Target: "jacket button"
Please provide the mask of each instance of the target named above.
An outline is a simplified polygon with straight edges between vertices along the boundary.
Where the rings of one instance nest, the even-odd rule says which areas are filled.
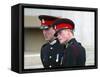
[[[53,66],[50,65],[49,67],[51,68]]]
[[[51,50],[54,48],[50,47]]]
[[[49,56],[50,60],[52,57],[53,56]]]

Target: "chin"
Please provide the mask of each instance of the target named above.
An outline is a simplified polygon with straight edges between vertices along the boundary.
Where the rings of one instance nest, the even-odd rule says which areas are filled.
[[[44,40],[48,41],[48,39],[46,39]]]
[[[60,40],[60,44],[63,44],[62,40],[61,42]]]
[[[46,41],[49,41],[51,39],[45,38]]]
[[[64,42],[62,41],[60,41],[60,44],[64,44]]]

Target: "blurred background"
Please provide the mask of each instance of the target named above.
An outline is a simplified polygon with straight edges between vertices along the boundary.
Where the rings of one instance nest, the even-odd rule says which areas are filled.
[[[94,12],[81,11],[77,11],[63,10],[59,10],[43,9],[27,8],[25,8],[24,11],[24,44],[25,42],[24,49],[25,47],[24,52],[25,52],[24,55],[24,69],[28,69],[43,68],[40,57],[40,53],[41,47],[46,41],[44,39],[42,32],[39,28],[40,26],[40,22],[38,18],[39,15],[48,15],[55,16],[59,17],[68,18],[74,21],[75,25],[75,29],[74,34],[75,38],[85,47],[86,51],[86,66],[90,65],[94,65],[94,37]]]

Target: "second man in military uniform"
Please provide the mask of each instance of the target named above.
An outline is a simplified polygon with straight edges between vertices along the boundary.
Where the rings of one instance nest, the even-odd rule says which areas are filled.
[[[63,52],[64,47],[65,46],[61,45],[56,37],[54,37],[55,31],[56,30],[52,27],[52,23],[53,24],[55,20],[60,19],[57,17],[45,15],[40,15],[39,18],[41,22],[41,27],[40,27],[43,32],[44,37],[47,42],[47,43],[42,46],[41,49],[41,53],[40,57],[41,55],[41,60],[44,67],[45,68],[56,68],[60,67],[60,66],[62,62],[61,63],[63,55],[63,54],[62,50]]]
[[[66,45],[66,46],[63,52],[64,52],[62,64],[62,67],[68,67],[81,66],[85,66],[86,58],[86,53],[85,48],[80,44],[82,43],[80,43],[75,39],[73,30],[75,29],[75,25],[73,21],[69,19],[64,18],[62,19],[58,19],[53,23],[53,27],[54,26],[56,31],[55,35],[58,39],[60,43]]]

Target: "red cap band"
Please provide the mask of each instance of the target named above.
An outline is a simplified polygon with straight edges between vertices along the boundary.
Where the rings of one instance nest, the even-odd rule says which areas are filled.
[[[41,27],[42,25],[49,26],[55,21],[47,21],[47,20],[43,22],[41,20]]]
[[[56,25],[56,28],[54,29],[58,30],[64,28],[73,29],[73,26],[70,24],[63,23]]]

